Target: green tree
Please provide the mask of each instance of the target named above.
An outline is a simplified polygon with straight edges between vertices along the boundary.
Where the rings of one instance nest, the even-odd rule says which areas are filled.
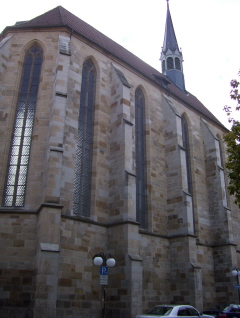
[[[240,122],[232,117],[231,116],[232,112],[232,108],[229,106],[225,106],[224,109],[226,112],[228,117],[228,121],[232,123],[232,126],[230,130],[224,137],[225,142],[227,143],[227,147],[228,159],[226,165],[228,172],[228,176],[230,180],[228,188],[230,195],[234,195],[235,199],[234,203],[240,208]],[[231,88],[230,94],[230,98],[236,101],[236,110],[239,111],[240,109],[240,97],[239,88],[240,82],[234,79],[230,82]],[[240,70],[238,74],[240,77]]]

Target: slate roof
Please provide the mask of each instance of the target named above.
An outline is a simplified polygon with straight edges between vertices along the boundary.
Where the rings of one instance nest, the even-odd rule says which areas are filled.
[[[156,84],[167,89],[166,93],[173,95],[187,104],[196,111],[209,119],[222,128],[226,129],[220,121],[192,94],[186,94],[183,92],[170,82],[168,78],[133,54],[97,30],[61,6],[55,8],[33,19],[13,26],[9,26],[5,28],[0,36],[0,40],[10,31],[25,29],[34,29],[43,28],[62,27],[64,26],[68,28],[74,33],[74,32],[84,37],[88,40],[94,43],[101,48],[119,59],[145,76]],[[168,83],[167,88],[166,83]]]
[[[167,13],[165,31],[164,41],[162,51],[165,54],[168,49],[170,49],[173,53],[177,48],[179,51],[177,40],[174,29],[170,12],[169,8],[169,4],[167,1]]]

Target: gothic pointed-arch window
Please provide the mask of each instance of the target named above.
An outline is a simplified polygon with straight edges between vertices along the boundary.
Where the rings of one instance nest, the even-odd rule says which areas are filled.
[[[137,88],[135,92],[135,137],[136,159],[136,216],[137,220],[142,228],[147,228],[147,206],[146,183],[146,164],[145,129],[145,100],[144,95],[141,89]]]
[[[26,187],[30,154],[31,143],[37,99],[42,64],[43,54],[42,50],[37,44],[34,45],[26,52],[24,61],[22,77],[19,92],[12,138],[9,157],[7,174],[6,179],[3,198],[3,206],[10,207],[20,207],[24,206],[25,200]]]
[[[181,67],[180,60],[177,56],[175,59],[175,69],[177,69],[177,70],[181,71]]]
[[[172,57],[168,57],[167,60],[167,70],[174,69],[173,57],[172,59]]]
[[[185,150],[186,158],[186,163],[187,181],[187,185],[188,191],[191,195],[192,191],[192,183],[191,174],[190,157],[189,140],[188,126],[186,118],[183,115],[182,120],[182,134],[183,146]]]
[[[93,128],[94,112],[95,94],[96,72],[95,67],[92,61],[89,58],[83,65],[81,90],[80,105],[78,124],[78,135],[76,155],[75,183],[74,186],[73,213],[85,216],[89,216],[90,212],[90,203],[91,177],[92,155]]]

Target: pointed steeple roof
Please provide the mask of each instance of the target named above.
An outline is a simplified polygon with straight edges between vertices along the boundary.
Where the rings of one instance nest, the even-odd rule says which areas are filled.
[[[163,45],[160,59],[162,62],[162,70],[163,74],[167,76],[173,83],[185,93],[187,93],[185,89],[185,83],[183,71],[183,58],[182,53],[179,49],[174,29],[170,12],[169,7],[169,0],[167,0],[167,13],[165,30],[164,41]]]
[[[179,51],[177,40],[174,29],[170,12],[169,8],[169,4],[168,0],[167,1],[167,13],[165,29],[165,33],[163,46],[162,51],[164,54],[169,49],[174,52],[177,48]]]

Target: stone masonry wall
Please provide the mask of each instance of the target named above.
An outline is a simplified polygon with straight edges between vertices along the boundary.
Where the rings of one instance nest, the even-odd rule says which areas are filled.
[[[0,93],[0,201],[3,191],[12,129],[24,55],[30,45],[37,42],[43,48],[44,56],[32,142],[25,207],[17,209],[0,208],[0,270],[1,280],[0,299],[4,315],[14,318],[19,312],[24,317],[97,318],[101,317],[102,299],[102,288],[99,282],[99,268],[92,265],[92,259],[99,252],[110,252],[118,262],[114,268],[109,269],[109,282],[106,292],[106,306],[109,318],[132,318],[159,303],[190,303],[199,309],[220,301],[236,301],[236,292],[233,288],[234,281],[231,275],[232,266],[237,266],[240,258],[239,210],[233,205],[233,199],[229,198],[227,207],[223,207],[223,200],[210,184],[213,179],[217,185],[215,175],[218,159],[211,146],[209,137],[203,127],[200,114],[172,96],[167,96],[167,91],[151,82],[117,59],[106,54],[99,48],[74,35],[70,38],[68,32],[51,29],[46,32],[21,32],[13,34],[0,48],[2,65],[0,69],[2,85]],[[97,72],[94,125],[91,209],[89,217],[75,216],[72,212],[78,119],[83,62],[88,58],[92,59]],[[135,196],[135,89],[140,86],[145,96],[148,221],[148,229],[142,229],[136,221]],[[192,194],[186,192],[186,172],[185,151],[182,146],[181,116],[187,119],[189,131],[190,161],[192,177]],[[71,54],[63,54],[59,48],[59,35],[70,43]],[[213,136],[223,137],[223,131],[208,121]],[[217,238],[217,231],[221,231],[221,243]],[[217,219],[222,218],[221,227]]]
[[[99,317],[101,310],[102,289],[100,284],[99,267],[93,265],[93,257],[101,251],[105,253],[107,251],[112,253],[112,249],[107,249],[107,228],[104,226],[100,226],[66,218],[62,218],[60,241],[61,245],[59,264],[57,300],[57,317],[72,317],[76,315],[83,318]],[[107,295],[109,300],[113,294],[111,287],[111,276],[115,269],[113,267],[109,274],[110,287],[108,288]]]
[[[6,213],[0,215],[0,222],[1,226],[0,235],[0,317],[32,317],[34,304],[35,280],[35,265],[34,261],[36,242],[36,214],[27,213],[19,214]]]

